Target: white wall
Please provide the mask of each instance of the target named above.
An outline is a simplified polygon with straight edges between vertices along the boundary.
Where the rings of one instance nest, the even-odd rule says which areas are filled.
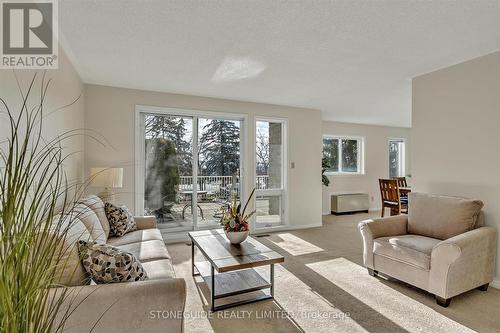
[[[82,129],[84,125],[84,100],[83,96],[72,105],[56,111],[51,112],[75,101],[83,91],[83,85],[79,76],[68,59],[62,48],[59,50],[59,69],[46,70],[46,80],[52,79],[44,105],[45,114],[42,134],[45,139],[49,140],[69,130]],[[22,100],[16,80],[16,75],[19,80],[21,88],[26,91],[33,76],[37,72],[40,79],[44,71],[24,70],[12,70],[0,69],[0,96],[5,100],[11,111],[17,113],[21,107]],[[83,175],[83,163],[84,137],[80,135],[65,142],[65,153],[75,153],[65,163],[65,170],[69,181],[76,181],[81,182]],[[7,135],[9,130],[8,121],[3,107],[0,107],[0,142]],[[39,103],[40,93],[40,84],[37,84],[31,95],[30,105],[33,106]]]
[[[344,175],[328,176],[331,181],[328,187],[323,186],[322,197],[322,206],[323,214],[330,214],[330,196],[334,193],[341,193],[359,192],[368,193],[370,197],[370,210],[381,210],[380,194],[378,180],[380,178],[387,178],[389,173],[388,164],[388,140],[392,138],[401,138],[406,140],[406,174],[410,174],[410,139],[410,128],[391,127],[368,125],[363,125],[337,122],[323,121],[322,126],[322,131],[323,135],[342,135],[364,137],[365,141],[364,150],[364,167],[365,173],[361,175]]]
[[[135,188],[134,183],[134,157],[135,105],[143,105],[245,114],[248,118],[248,141],[245,147],[248,157],[246,167],[250,174],[246,179],[246,189],[252,189],[255,160],[253,154],[255,138],[255,116],[280,117],[288,119],[288,156],[290,162],[295,162],[295,168],[291,169],[288,162],[289,222],[291,227],[314,226],[321,226],[321,112],[313,110],[201,97],[91,85],[85,85],[85,127],[103,134],[109,143],[104,147],[89,139],[86,142],[85,160],[87,174],[90,167],[124,166],[124,187],[117,196],[117,201],[125,204],[134,209]]]
[[[469,61],[418,77],[413,80],[413,99],[412,158],[413,185],[417,191],[448,195],[471,197],[483,200],[485,204],[484,208],[487,225],[500,228],[500,179],[498,175],[500,168],[500,129],[500,52]],[[497,263],[496,276],[500,278],[500,269]],[[495,286],[500,287],[500,280]],[[496,258],[500,258],[498,251]]]

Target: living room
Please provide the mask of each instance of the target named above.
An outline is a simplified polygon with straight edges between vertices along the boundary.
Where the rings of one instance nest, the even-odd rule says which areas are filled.
[[[499,183],[493,177],[500,164],[495,148],[498,142],[500,67],[500,1],[224,1],[134,1],[4,1],[2,5],[2,59],[0,73],[0,146],[2,157],[0,164],[0,332],[96,331],[199,332],[257,331],[274,332],[495,332],[499,331],[500,273],[496,232],[500,226]]]

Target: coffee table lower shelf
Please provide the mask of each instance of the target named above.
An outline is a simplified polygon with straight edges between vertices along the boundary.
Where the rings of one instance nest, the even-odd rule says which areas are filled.
[[[208,261],[195,262],[194,266],[209,288],[211,295],[211,310],[216,311],[225,309],[236,306],[273,298],[274,286],[273,288],[274,278],[274,264],[270,264],[270,269],[269,280],[264,277],[260,272],[252,268],[245,269],[221,273],[217,273]],[[215,305],[215,300],[228,297],[257,291],[263,289],[269,289],[269,294],[260,295],[260,296],[218,306]],[[193,269],[193,275],[195,275]]]

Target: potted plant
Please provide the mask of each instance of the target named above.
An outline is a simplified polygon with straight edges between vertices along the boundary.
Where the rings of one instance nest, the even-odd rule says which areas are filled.
[[[222,208],[223,212],[222,217],[220,223],[222,225],[226,235],[229,240],[232,244],[239,244],[244,241],[247,237],[249,232],[249,224],[248,222],[251,216],[256,212],[255,210],[246,215],[245,214],[247,207],[255,192],[255,188],[254,188],[244,207],[241,212],[241,203],[238,204],[236,194],[234,196],[233,202]]]

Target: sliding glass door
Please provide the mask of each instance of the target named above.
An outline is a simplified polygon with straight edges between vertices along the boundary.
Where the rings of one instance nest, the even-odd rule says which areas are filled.
[[[159,228],[167,232],[176,232],[204,228],[218,227],[222,207],[227,204],[233,195],[239,196],[241,192],[241,166],[241,133],[242,119],[233,119],[222,116],[201,116],[196,114],[155,112],[138,112],[139,131],[138,136],[138,157],[139,167],[136,174],[137,208],[138,212],[157,216]]]
[[[217,226],[222,216],[222,212],[221,208],[227,205],[235,195],[239,201],[241,191],[240,184],[241,174],[240,176],[241,164],[240,154],[241,140],[241,121],[212,118],[200,118],[198,120],[197,184],[199,209],[197,210],[198,218],[198,226],[203,227]]]
[[[256,124],[256,228],[266,228],[280,226],[286,223],[286,149],[285,145],[286,131],[285,122],[282,120],[277,120],[257,119]]]
[[[161,228],[174,230],[193,229],[192,207],[194,202],[193,198],[192,187],[194,177],[193,168],[193,129],[194,121],[193,117],[157,114],[141,114],[141,139],[143,147],[142,167],[143,195],[143,214],[148,215],[155,215]]]

